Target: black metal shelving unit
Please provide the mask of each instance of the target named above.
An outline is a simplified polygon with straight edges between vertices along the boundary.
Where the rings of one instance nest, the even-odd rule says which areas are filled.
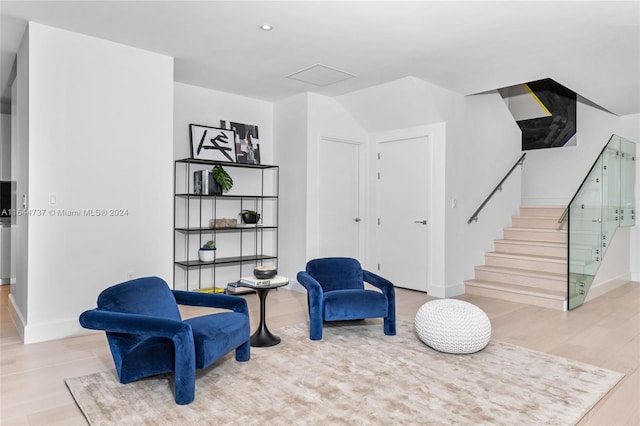
[[[243,268],[252,268],[265,263],[277,266],[278,258],[279,184],[279,166],[210,161],[197,159],[181,159],[174,162],[174,260],[173,287],[178,289],[193,290],[212,287],[224,289],[230,280],[228,270],[225,276],[218,278],[217,270],[222,267],[237,266],[237,271],[231,280],[236,280],[243,276]],[[243,170],[245,179],[254,180],[253,189],[250,193],[234,194],[232,189],[230,195],[196,194],[193,190],[193,172],[205,169],[210,169],[215,165],[222,165],[233,178],[234,170]],[[225,202],[244,208],[249,208],[260,213],[263,224],[255,225],[242,225],[238,216],[238,226],[232,228],[207,226],[209,219],[220,219],[218,212]],[[199,261],[197,249],[206,241],[212,239],[217,242],[217,237],[223,235],[232,236],[237,233],[237,253],[221,257],[217,256],[213,262]],[[271,233],[271,238],[265,238],[265,233]],[[245,243],[248,235],[251,244]],[[264,203],[270,203],[267,208]]]

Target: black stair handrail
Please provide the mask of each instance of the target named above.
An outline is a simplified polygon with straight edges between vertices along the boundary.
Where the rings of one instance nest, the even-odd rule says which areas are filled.
[[[473,214],[469,219],[467,223],[469,224],[475,220],[476,222],[478,219],[478,215],[480,212],[492,197],[498,190],[502,190],[502,186],[503,184],[517,166],[522,166],[526,157],[526,153],[523,153],[521,157],[517,161],[506,174],[503,178],[483,202],[480,206]]]

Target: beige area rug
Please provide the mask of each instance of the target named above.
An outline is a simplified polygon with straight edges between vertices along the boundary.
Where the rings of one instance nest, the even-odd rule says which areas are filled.
[[[66,380],[67,385],[91,425],[336,425],[340,424],[359,425],[479,425],[571,425],[577,422],[622,378],[623,374],[493,340],[482,352],[470,355],[455,355],[440,353],[422,344],[415,335],[412,324],[400,323],[397,336],[384,336],[381,322],[325,326],[323,341],[309,341],[307,324],[301,324],[276,331],[283,343],[271,348],[252,348],[251,361],[238,364],[231,353],[208,369],[198,372],[195,401],[186,407],[174,404],[172,376],[164,375],[124,385],[119,383],[114,370]]]

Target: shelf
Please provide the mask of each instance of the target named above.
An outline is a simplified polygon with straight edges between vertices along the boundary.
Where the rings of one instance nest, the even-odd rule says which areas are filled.
[[[177,163],[193,164],[212,165],[219,165],[224,166],[245,168],[264,169],[279,168],[275,165],[255,164],[242,163],[226,162],[207,160],[187,158],[174,161]]]
[[[196,267],[217,265],[230,264],[250,262],[262,261],[267,260],[273,260],[277,259],[277,256],[263,255],[253,255],[249,256],[237,256],[221,258],[217,258],[211,262],[202,262],[198,260],[180,261],[173,262],[176,265],[185,268],[192,268]]]
[[[212,228],[208,227],[196,228],[187,228],[183,227],[175,228],[175,232],[176,231],[183,233],[193,233],[222,232],[230,232],[250,230],[252,231],[256,230],[269,229],[277,229],[277,226],[253,225],[242,225],[234,227],[230,228],[228,227],[222,228]]]
[[[207,194],[185,193],[178,193],[174,196],[182,198],[208,198],[231,199],[278,199],[278,196],[272,195],[223,195]]]

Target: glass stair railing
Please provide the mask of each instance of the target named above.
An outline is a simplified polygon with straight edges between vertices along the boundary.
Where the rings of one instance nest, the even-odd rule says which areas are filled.
[[[636,144],[617,135],[613,135],[598,157],[585,179],[568,206],[560,221],[568,219],[568,310],[582,306],[604,256],[617,228],[634,226],[636,211],[635,200]]]

